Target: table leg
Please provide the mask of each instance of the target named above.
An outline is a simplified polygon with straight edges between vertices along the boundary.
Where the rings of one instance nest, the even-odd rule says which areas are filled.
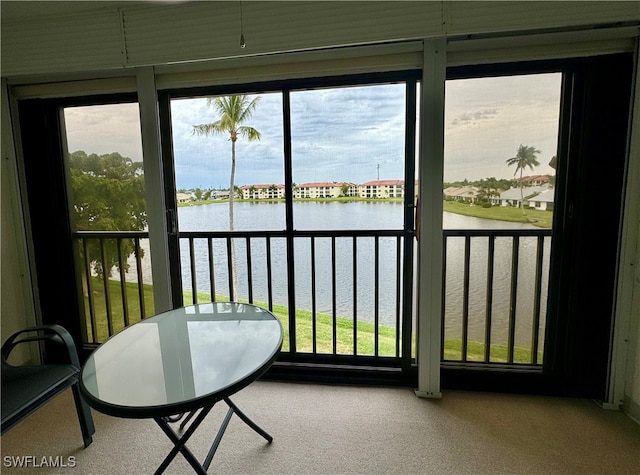
[[[197,428],[211,410],[213,406],[212,406],[203,409],[181,437],[174,432],[165,418],[154,418],[156,422],[174,444],[174,447],[155,472],[156,475],[162,474],[166,469],[178,453],[180,452],[190,464],[198,474],[206,474],[206,470],[198,461],[191,451],[185,445],[187,441],[193,434]]]
[[[154,419],[168,437],[173,442],[174,447],[166,457],[156,471],[156,475],[162,474],[174,459],[178,453],[181,453],[194,469],[196,473],[206,475],[208,469],[220,443],[226,429],[234,413],[251,428],[263,437],[269,443],[273,442],[273,437],[266,432],[241,411],[228,397],[223,399],[229,407],[226,415],[218,431],[204,462],[200,464],[192,452],[186,447],[186,443],[211,410],[213,406],[203,408],[188,427],[181,437],[169,426],[169,423],[174,423],[179,421],[184,415],[158,418]],[[181,431],[188,421],[194,416],[197,411],[192,411],[180,425]]]
[[[224,433],[234,413],[237,414],[239,418],[269,442],[270,444],[274,438],[261,428],[247,416],[228,398],[223,398],[229,407],[229,409],[219,429],[215,439],[203,464],[203,466],[207,471],[218,447]]]
[[[254,422],[239,409],[229,398],[225,398],[224,400],[231,409],[250,427],[264,438],[270,443],[273,441],[273,437],[271,436]]]

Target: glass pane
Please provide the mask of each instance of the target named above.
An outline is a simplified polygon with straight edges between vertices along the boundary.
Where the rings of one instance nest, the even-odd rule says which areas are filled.
[[[558,140],[561,80],[561,73],[451,80],[446,82],[444,187],[444,229],[477,228],[551,228],[554,195],[556,150]]]
[[[171,99],[172,132],[178,213],[179,232],[266,231],[281,231],[285,229],[285,204],[282,102],[282,93],[271,93]],[[244,299],[274,310],[285,320],[288,297],[285,240],[254,236],[249,242],[245,237],[232,239],[207,237],[196,239],[180,238],[180,247],[183,289],[186,304],[214,300],[218,301]],[[278,279],[269,280],[269,275],[277,275]]]
[[[282,95],[278,93],[192,98],[171,100],[171,113],[173,138],[175,174],[179,210],[178,219],[180,231],[281,230],[285,228],[283,134],[282,115]],[[230,186],[235,187],[235,193],[230,201]]]
[[[558,138],[562,75],[557,73],[450,80],[446,84],[444,186],[443,193],[443,229],[467,229],[463,236],[447,238],[445,289],[445,359],[496,362],[541,363],[543,345],[551,236],[547,230],[552,227],[555,190],[555,161]],[[488,230],[513,230],[513,235],[488,236]],[[533,335],[537,332],[541,340],[536,352]],[[465,262],[465,236],[469,241],[468,261]],[[463,355],[465,333],[467,337],[467,354]],[[519,232],[527,232],[527,236],[515,236]],[[535,291],[538,284],[541,290],[540,296]]]
[[[81,280],[78,287],[83,296],[85,319],[85,339],[90,342],[101,342],[127,325],[153,314],[153,294],[147,230],[147,216],[144,192],[144,180],[138,103],[68,107],[63,110],[66,136],[70,211],[76,247],[77,269]],[[124,237],[123,232],[138,232]]]
[[[291,93],[291,117],[294,191],[294,225],[296,229],[402,229],[403,223],[405,128],[405,105],[406,87],[403,83],[297,91]]]

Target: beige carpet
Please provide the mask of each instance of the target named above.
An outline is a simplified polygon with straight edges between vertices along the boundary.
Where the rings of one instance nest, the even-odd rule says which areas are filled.
[[[234,416],[208,472],[222,474],[393,474],[633,474],[640,474],[640,426],[621,412],[604,411],[590,401],[570,399],[445,391],[442,401],[418,399],[409,388],[374,388],[258,382],[232,398],[236,404],[275,438],[271,446]],[[153,473],[172,445],[153,420],[129,420],[110,417],[94,412],[96,431],[93,444],[84,450],[69,390],[2,437],[2,473],[139,474]],[[215,408],[187,445],[203,460],[227,406],[223,404]],[[191,468],[179,454],[166,473],[193,473]],[[7,465],[31,454],[39,467],[17,468]],[[76,465],[56,468],[42,466],[42,456],[53,458],[63,465]]]

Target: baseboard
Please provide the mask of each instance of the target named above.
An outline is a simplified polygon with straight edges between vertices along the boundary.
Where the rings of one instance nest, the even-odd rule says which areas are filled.
[[[622,409],[624,413],[625,413],[633,420],[640,425],[640,404],[634,401],[628,396],[625,395],[624,405]]]
[[[593,402],[603,409],[608,410],[620,410],[621,408],[622,404],[618,404],[606,402],[599,400],[594,399]]]
[[[417,397],[423,398],[438,399],[442,398],[442,394],[441,392],[437,392],[421,391],[417,389],[414,389],[414,392]]]

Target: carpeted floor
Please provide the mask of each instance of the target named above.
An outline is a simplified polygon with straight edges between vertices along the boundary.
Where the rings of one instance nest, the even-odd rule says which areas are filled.
[[[640,426],[621,412],[603,410],[590,401],[571,399],[447,391],[441,400],[418,399],[409,388],[378,388],[257,382],[231,398],[245,413],[274,436],[271,446],[234,416],[208,472],[222,474],[467,474],[640,474]],[[2,473],[28,473],[121,474],[131,475],[153,473],[172,445],[154,421],[118,419],[94,412],[96,432],[92,446],[84,450],[70,390],[2,436]],[[226,404],[215,408],[187,445],[198,458],[203,459],[224,415]],[[166,473],[194,473],[191,468],[179,454]],[[21,460],[31,460],[25,469],[10,466]],[[43,455],[62,467],[48,467],[42,460]]]

